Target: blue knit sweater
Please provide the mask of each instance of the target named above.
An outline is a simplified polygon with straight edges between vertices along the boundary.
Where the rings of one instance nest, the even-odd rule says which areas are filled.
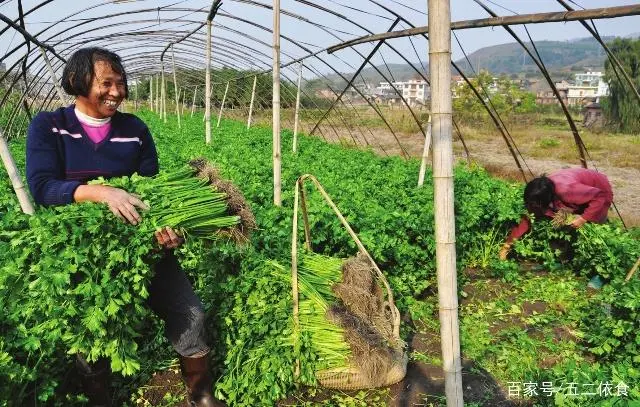
[[[74,202],[73,195],[78,186],[90,180],[101,176],[106,178],[136,174],[146,176],[155,175],[158,171],[158,159],[154,143],[147,126],[134,115],[117,112],[111,119],[111,130],[106,138],[101,142],[96,144],[88,137],[74,113],[75,104],[49,112],[40,112],[29,125],[26,152],[26,166],[27,180],[32,196],[37,204],[46,205],[62,205]]]

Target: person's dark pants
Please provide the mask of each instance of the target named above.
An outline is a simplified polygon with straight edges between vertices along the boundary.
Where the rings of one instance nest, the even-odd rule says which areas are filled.
[[[173,252],[167,251],[163,258],[155,266],[155,274],[150,283],[148,303],[154,313],[165,321],[165,334],[178,354],[185,357],[206,354],[209,350],[206,341],[206,336],[204,324],[205,320],[205,313],[201,302],[195,293],[192,286],[184,272],[180,267]]]

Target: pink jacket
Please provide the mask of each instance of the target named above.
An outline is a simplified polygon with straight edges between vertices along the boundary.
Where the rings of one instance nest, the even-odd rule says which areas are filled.
[[[613,194],[611,186],[606,176],[594,170],[578,168],[560,170],[547,176],[555,185],[555,199],[546,211],[545,216],[552,218],[557,211],[563,208],[568,208],[572,213],[579,214],[587,221],[597,223],[604,223],[607,219],[608,210],[613,200]],[[513,228],[506,242],[510,243],[525,234],[530,229],[530,219],[524,215],[520,224]]]

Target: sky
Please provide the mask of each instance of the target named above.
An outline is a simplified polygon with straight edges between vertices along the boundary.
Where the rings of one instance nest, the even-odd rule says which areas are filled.
[[[27,30],[34,33],[87,7],[94,7],[69,18],[74,22],[57,24],[39,37],[53,41],[63,39],[56,47],[61,54],[81,40],[87,40],[86,45],[97,44],[111,48],[122,54],[126,61],[141,70],[158,69],[159,55],[166,44],[192,29],[206,16],[212,0],[157,0],[119,1],[87,0],[81,1],[55,0],[27,17]],[[282,59],[283,63],[348,39],[389,30],[395,18],[380,6],[389,7],[416,26],[427,25],[427,2],[423,0],[315,0],[326,10],[320,11],[297,0],[281,0]],[[272,0],[224,0],[221,12],[214,22],[214,61],[219,65],[236,65],[245,69],[267,69],[270,63],[272,36],[266,29],[272,28],[272,11],[267,6],[272,5]],[[464,57],[459,42],[467,54],[486,46],[514,42],[502,27],[457,30],[452,40],[452,59]],[[403,57],[412,62],[427,60],[428,43],[422,38],[390,40],[371,61],[378,63],[404,63]],[[339,51],[333,56],[325,56],[323,61],[315,59],[305,76],[313,75],[312,69],[318,72],[331,72],[325,61],[340,72],[352,72],[373,49],[374,44],[364,44],[353,49]],[[555,0],[482,0],[499,15],[559,11],[564,10]],[[534,40],[570,40],[590,35],[578,22],[562,23],[530,24],[528,28]],[[640,32],[640,15],[606,20],[597,20],[596,25],[601,35],[626,36]],[[451,0],[452,21],[484,18],[489,16],[472,0]],[[638,4],[638,0],[573,0],[573,7],[596,8]],[[176,45],[176,58],[179,64],[192,64],[205,53],[185,43]],[[77,28],[69,28],[83,18],[100,17],[119,12],[151,7],[152,12],[103,19]],[[21,40],[21,36],[11,29],[0,36],[0,55],[3,55]],[[143,30],[162,30],[152,40],[123,36],[122,33],[132,29]],[[0,13],[12,18],[17,18],[17,0],[5,0],[0,3]],[[152,50],[158,61],[145,65],[135,56],[143,49]],[[43,0],[23,0],[23,8],[28,11]],[[216,41],[223,43],[233,45],[224,52],[217,48]],[[174,10],[157,12],[155,8],[173,4]],[[23,54],[18,52],[5,60],[10,64]],[[514,30],[526,39],[524,29],[515,26]],[[400,23],[393,30],[408,28],[408,24]],[[246,23],[243,19],[258,23],[262,28]],[[91,37],[101,37],[100,42],[87,41]],[[164,21],[159,24],[151,22],[159,16]],[[187,8],[200,8],[200,12],[186,11]],[[287,39],[293,39],[300,42],[297,46]],[[182,20],[175,23],[166,21],[172,19]],[[204,28],[199,33],[202,43]],[[351,22],[339,17],[344,14]],[[321,26],[311,26],[310,21]],[[145,21],[136,25],[136,20]]]

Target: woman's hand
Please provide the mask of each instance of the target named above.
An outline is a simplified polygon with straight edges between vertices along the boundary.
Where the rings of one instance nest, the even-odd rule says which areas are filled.
[[[588,221],[581,216],[578,216],[577,218],[573,220],[570,224],[573,228],[577,229],[581,227]]]
[[[173,249],[179,247],[184,241],[184,239],[176,234],[174,230],[169,227],[165,227],[155,232],[155,236],[158,243],[165,249]]]
[[[504,243],[501,247],[500,251],[499,252],[499,259],[502,260],[507,260],[509,253],[511,249],[512,245],[511,243]]]
[[[141,217],[136,208],[147,210],[150,208],[135,195],[121,189],[103,185],[80,185],[76,190],[74,194],[74,200],[77,202],[87,201],[105,203],[113,214],[124,221],[136,225],[141,221]]]

